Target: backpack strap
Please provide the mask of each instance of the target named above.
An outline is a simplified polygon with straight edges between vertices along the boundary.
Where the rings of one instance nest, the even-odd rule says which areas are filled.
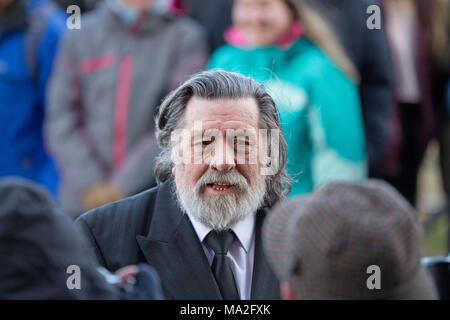
[[[28,9],[27,16],[27,24],[28,26],[25,35],[25,42],[24,47],[25,59],[30,73],[33,79],[33,81],[37,86],[39,78],[39,73],[38,52],[44,36],[48,22],[53,13],[58,9],[50,0],[32,9]]]

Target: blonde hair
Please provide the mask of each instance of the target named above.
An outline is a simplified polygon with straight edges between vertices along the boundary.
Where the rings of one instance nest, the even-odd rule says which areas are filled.
[[[345,74],[356,82],[359,83],[360,78],[359,73],[355,66],[348,56],[345,50],[342,46],[337,37],[331,29],[329,25],[317,11],[311,7],[303,0],[285,0],[295,11],[295,15],[299,18],[305,29],[305,35],[329,56],[334,62]]]

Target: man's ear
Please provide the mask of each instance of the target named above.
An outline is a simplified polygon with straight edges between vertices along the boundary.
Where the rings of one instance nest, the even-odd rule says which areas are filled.
[[[175,165],[174,167],[173,165],[172,171],[172,175],[175,175],[176,171]]]
[[[295,293],[292,289],[290,285],[289,281],[285,280],[283,281],[282,281],[280,285],[281,293],[281,298],[284,300],[297,300],[296,294]]]

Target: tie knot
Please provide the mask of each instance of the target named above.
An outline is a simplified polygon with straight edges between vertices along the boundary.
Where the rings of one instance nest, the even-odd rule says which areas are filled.
[[[206,238],[206,242],[208,245],[215,253],[217,255],[221,254],[226,255],[230,247],[234,240],[235,236],[234,231],[230,230],[219,232],[213,230],[208,234]]]

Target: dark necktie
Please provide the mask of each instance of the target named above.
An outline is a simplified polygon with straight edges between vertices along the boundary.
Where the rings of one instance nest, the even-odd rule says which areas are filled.
[[[237,290],[235,281],[232,270],[227,260],[226,255],[235,237],[234,231],[229,230],[222,232],[211,231],[206,238],[206,242],[211,249],[215,252],[215,254],[211,268],[224,300],[239,300],[240,298]]]

